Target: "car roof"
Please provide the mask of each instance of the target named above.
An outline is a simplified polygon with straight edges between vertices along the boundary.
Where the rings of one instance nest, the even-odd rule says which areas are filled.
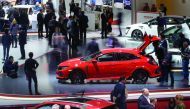
[[[105,54],[105,53],[116,52],[118,53],[123,52],[131,53],[135,53],[135,50],[135,48],[106,48],[108,49],[104,49],[100,51]],[[134,49],[133,51],[132,49],[133,49]]]

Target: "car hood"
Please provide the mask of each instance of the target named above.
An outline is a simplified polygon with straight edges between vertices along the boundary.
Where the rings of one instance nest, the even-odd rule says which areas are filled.
[[[80,61],[81,57],[77,58],[70,59],[59,64],[59,66],[68,66],[72,65],[76,63],[78,64],[82,63],[81,59]]]

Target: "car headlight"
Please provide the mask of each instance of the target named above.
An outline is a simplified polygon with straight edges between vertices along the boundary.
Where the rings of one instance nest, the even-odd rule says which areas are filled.
[[[57,70],[63,70],[69,67],[67,66],[58,66]]]

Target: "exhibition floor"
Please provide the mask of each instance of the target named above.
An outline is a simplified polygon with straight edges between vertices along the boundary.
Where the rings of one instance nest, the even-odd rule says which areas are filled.
[[[26,54],[28,54],[28,52],[33,51],[35,59],[39,62],[39,66],[37,70],[37,74],[39,86],[39,90],[42,95],[57,94],[66,94],[71,95],[82,92],[90,93],[95,92],[111,92],[116,82],[114,81],[85,81],[85,84],[79,85],[70,84],[70,80],[63,83],[58,83],[55,73],[57,65],[60,62],[56,62],[55,57],[52,51],[53,49],[47,46],[47,41],[45,38],[40,40],[34,35],[31,36],[29,36],[27,45],[26,46]],[[15,79],[13,79],[1,75],[0,78],[0,93],[12,94],[16,94],[27,95],[28,93],[27,81],[23,70],[23,66],[24,60],[18,60],[19,57],[20,59],[20,53],[19,48],[11,48],[10,55],[14,56],[16,61],[19,61],[19,65],[20,65],[18,73],[19,77]],[[180,81],[182,78],[182,74],[179,72],[174,72],[175,77],[175,83],[174,87],[169,87],[169,84],[163,87],[159,86],[159,83],[158,83],[156,78],[149,78],[148,83],[146,84],[130,84],[130,80],[129,80],[127,85],[126,85],[129,91],[138,91],[145,87],[153,91],[154,90],[171,90],[175,89],[188,88],[188,86],[183,84],[184,83]],[[89,32],[87,35],[88,39],[87,40],[88,43],[91,40],[92,36],[96,37],[100,47],[100,49],[106,48],[106,39],[101,39],[100,37],[100,33],[99,31],[97,32]],[[125,37],[117,37],[120,43],[124,45],[126,47],[130,47],[130,48],[138,46],[138,45],[143,42],[137,41],[135,41],[129,38]],[[78,51],[76,55],[80,56],[84,55],[85,51],[85,45],[78,47]],[[0,57],[2,57],[2,46],[0,46],[1,47],[0,51],[1,51]],[[0,67],[2,67],[3,63],[2,64],[1,62]]]

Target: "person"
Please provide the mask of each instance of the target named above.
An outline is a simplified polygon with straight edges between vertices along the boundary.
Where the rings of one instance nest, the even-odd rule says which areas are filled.
[[[69,105],[65,105],[64,109],[71,109],[71,106]]]
[[[183,46],[181,50],[182,64],[183,73],[183,77],[182,81],[186,82],[187,84],[189,80],[189,70],[188,69],[190,56],[190,52],[189,45],[187,41],[185,41],[184,43],[183,41]]]
[[[43,28],[44,20],[43,9],[41,9],[39,13],[37,15],[38,29],[38,38],[43,38]]]
[[[150,7],[149,7],[148,3],[145,3],[143,9],[143,11],[150,11]]]
[[[149,95],[149,90],[146,88],[145,87],[142,91],[142,95],[138,98],[138,109],[149,109],[151,107]]]
[[[79,26],[80,30],[80,41],[84,42],[85,45],[86,41],[86,30],[88,26],[88,18],[84,13],[84,11],[82,11],[80,16],[79,17],[79,24],[80,28]]]
[[[48,10],[46,15],[45,16],[44,21],[46,33],[46,38],[50,37],[49,36],[49,23],[53,16],[55,16],[55,12],[54,14],[51,10]]]
[[[12,47],[18,48],[17,47],[17,36],[19,28],[19,24],[18,26],[16,19],[14,19],[11,24],[10,27],[10,31],[12,38]],[[15,46],[14,44],[15,42]]]
[[[112,32],[112,28],[113,16],[112,8],[108,8],[107,17],[108,15],[108,26],[107,29],[108,27],[107,31],[108,29],[108,33],[111,32]]]
[[[95,38],[92,38],[92,41],[87,44],[87,55],[92,54],[99,51],[99,47],[98,43],[97,43]]]
[[[18,23],[24,30],[25,28],[25,31],[26,33],[29,25],[29,21],[28,14],[23,10],[22,10],[19,17],[19,22]]]
[[[69,4],[70,8],[70,15],[71,17],[71,12],[74,12],[75,5],[74,0],[71,0],[71,3]]]
[[[59,16],[64,15],[66,15],[66,11],[65,0],[59,0]]]
[[[116,106],[120,109],[127,109],[126,102],[126,100],[128,96],[127,90],[125,85],[126,81],[126,78],[123,76],[119,78],[119,82],[115,85],[113,92],[113,100],[116,104]]]
[[[1,5],[0,6],[0,33],[3,29],[4,22],[5,12]]]
[[[120,34],[117,36],[122,36],[121,26],[122,22],[122,18],[123,16],[122,12],[119,12],[117,16],[118,20],[119,33]]]
[[[29,59],[26,60],[24,65],[24,69],[28,82],[29,94],[32,95],[33,93],[32,94],[32,89],[31,84],[33,78],[35,89],[35,94],[37,95],[41,94],[38,92],[38,83],[36,73],[36,69],[37,69],[39,65],[37,61],[33,59],[33,52],[29,52]]]
[[[176,109],[176,101],[174,97],[171,97],[173,98],[169,98],[171,99],[169,100],[167,109]]]
[[[14,18],[15,10],[13,7],[13,5],[11,5],[8,11],[8,15],[7,18],[8,18],[10,22],[12,22]]]
[[[167,39],[166,39],[164,34],[161,34],[160,37],[161,38],[159,46],[163,48],[164,49],[164,53],[167,54],[168,52],[168,43]]]
[[[151,98],[150,101],[150,107],[147,109],[156,109],[156,107],[157,99],[155,98]]]
[[[3,67],[3,72],[9,77],[13,78],[17,78],[18,64],[18,62],[14,62],[14,60],[13,56],[9,56],[8,61],[7,59]]]
[[[5,31],[3,35],[2,34],[2,38],[3,52],[3,60],[4,62],[7,58],[8,60],[9,54],[9,53],[11,42],[12,39],[10,33],[9,35],[9,30],[7,29],[5,29]]]
[[[52,108],[50,109],[60,109],[60,105],[56,104],[52,105]]]
[[[156,20],[157,20],[158,24],[157,31],[158,31],[158,35],[159,37],[161,33],[165,30],[166,26],[166,20],[163,18],[161,13],[160,13]]]
[[[170,81],[171,79],[170,86],[173,87],[174,85],[174,76],[172,70],[171,72],[172,62],[172,53],[167,53],[165,57],[166,58],[164,58],[162,63],[164,68],[164,72],[165,76],[164,75],[165,79],[165,82],[168,82],[168,74],[170,74]]]
[[[18,37],[19,41],[20,49],[21,54],[21,58],[19,59],[25,59],[25,45],[27,42],[27,33],[25,32],[25,28],[23,28],[21,27],[19,34],[19,39]]]
[[[103,9],[103,13],[101,15],[101,21],[102,29],[102,33],[100,34],[102,34],[101,38],[104,39],[102,38],[107,38],[107,22],[108,18],[106,14],[106,9]]]
[[[48,0],[46,3],[46,9],[51,10],[54,14],[55,10],[52,2],[52,0]]]
[[[152,4],[151,11],[152,12],[157,12],[157,9],[155,4]]]
[[[69,19],[67,23],[67,27],[69,35],[68,42],[71,47],[71,43],[74,36],[73,29],[73,23],[74,21],[73,16],[69,16]]]
[[[186,107],[183,101],[183,97],[184,99],[183,95],[178,94],[178,96],[177,94],[175,98],[176,100],[176,109],[186,109]]]
[[[73,11],[74,12],[74,16],[80,17],[79,16],[81,9],[79,6],[79,3],[76,3],[76,4]]]
[[[58,22],[60,30],[60,31],[62,34],[62,36],[63,34],[66,38],[68,42],[67,31],[68,33],[67,28],[67,24],[68,20],[66,16],[65,15],[61,15],[59,18],[59,22]]]
[[[164,4],[160,4],[159,11],[163,14],[164,14],[165,17],[167,14],[167,8]]]
[[[56,20],[56,16],[52,16],[52,18],[49,22],[48,27],[49,25],[49,31],[48,36],[49,34],[48,38],[48,42],[49,46],[52,46],[52,38],[54,31],[55,33],[55,29],[58,25],[58,22]]]

